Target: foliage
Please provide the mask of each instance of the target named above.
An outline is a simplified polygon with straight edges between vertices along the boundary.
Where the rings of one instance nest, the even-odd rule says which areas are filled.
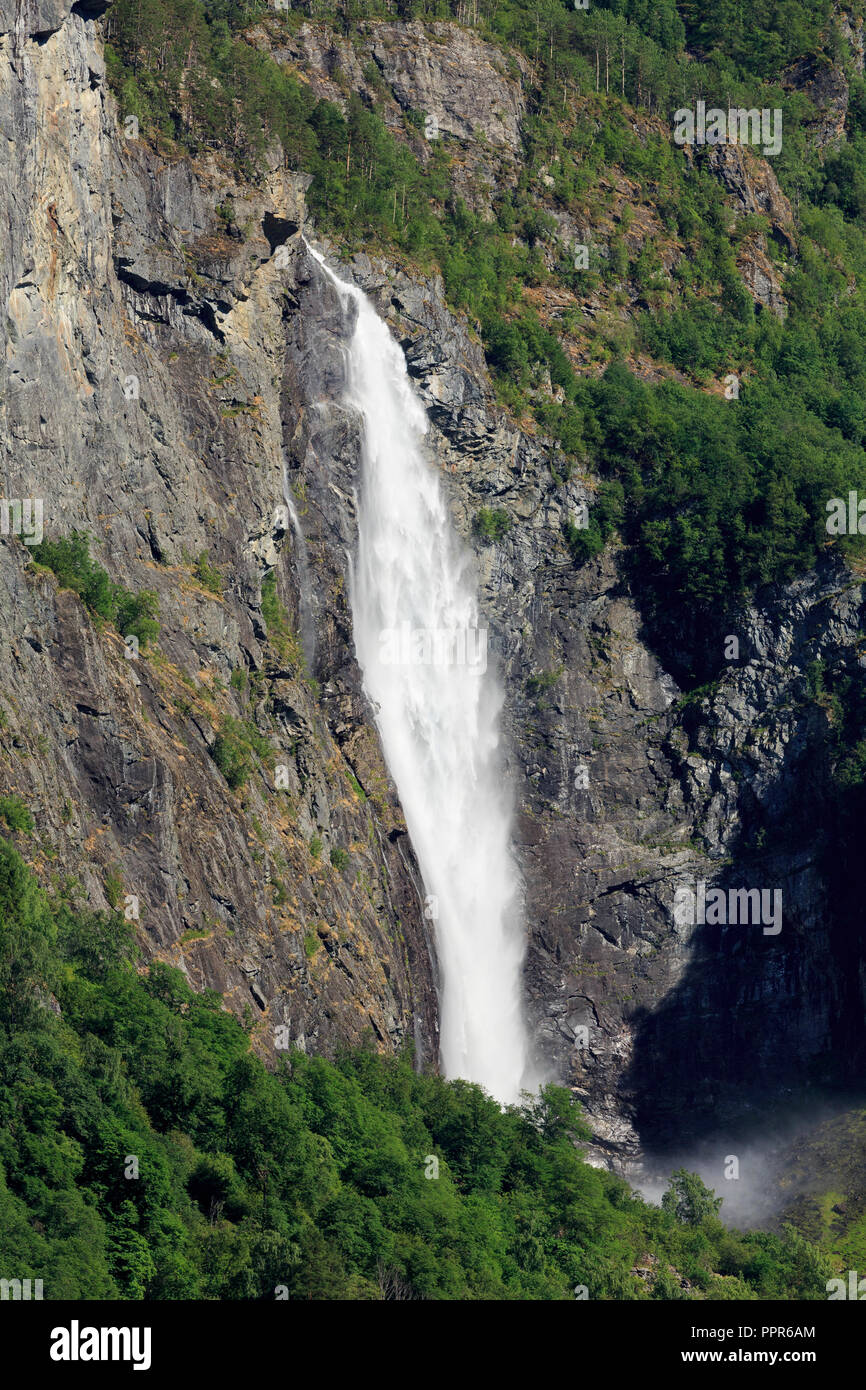
[[[277,591],[275,574],[271,572],[263,579],[261,607],[267,630],[268,640],[281,659],[297,670],[305,670],[305,662],[300,643],[290,624],[285,608],[279,598]]]
[[[223,582],[223,577],[219,570],[209,561],[209,551],[203,550],[196,559],[193,567],[196,578],[204,588],[217,595],[222,594]]]
[[[564,667],[560,665],[553,670],[531,677],[527,681],[527,692],[534,696],[545,694],[554,687],[562,676]]]
[[[25,802],[16,793],[0,797],[0,817],[12,831],[19,832],[28,835],[32,833],[34,826],[33,818]]]
[[[88,609],[96,618],[111,622],[124,637],[135,636],[143,648],[154,640],[159,632],[157,594],[149,589],[134,594],[111,580],[108,574],[90,555],[90,538],[85,532],[73,530],[70,535],[54,542],[44,541],[32,549],[33,560],[54,572],[61,588],[71,589],[79,595]]]
[[[565,538],[576,563],[583,563],[603,549],[612,533],[622,521],[624,510],[624,490],[619,482],[603,483],[599,489],[596,501],[590,512],[587,526],[579,526],[567,518],[563,527]]]
[[[722,1205],[722,1198],[716,1198],[714,1192],[707,1188],[698,1175],[679,1168],[671,1176],[669,1188],[662,1197],[662,1209],[672,1214],[678,1221],[690,1226],[701,1226],[706,1220],[716,1217]]]
[[[245,784],[259,759],[269,763],[273,760],[273,747],[250,720],[239,720],[226,715],[210,749],[211,757],[231,788],[238,789]]]
[[[658,1296],[671,1296],[669,1266],[720,1298],[735,1272],[744,1296],[824,1298],[827,1270],[820,1254],[799,1235],[735,1234],[692,1204],[688,1226],[673,1212],[644,1205],[619,1178],[583,1163],[578,1146],[586,1129],[570,1092],[548,1086],[537,1099],[503,1109],[476,1086],[414,1071],[409,1058],[384,1058],[366,1049],[329,1061],[294,1051],[270,1072],[250,1050],[250,1038],[211,991],[193,994],[180,971],[159,961],[139,971],[130,927],[119,914],[75,913],[43,892],[12,847],[0,840],[0,1270],[44,1280],[47,1298],[270,1299],[281,1285],[292,1299],[572,1299],[575,1283],[586,1284],[592,1298],[642,1298],[647,1291],[631,1269],[647,1250],[659,1260]],[[138,1158],[138,1178],[127,1176],[130,1155]]]
[[[492,509],[483,506],[476,514],[473,520],[473,530],[478,537],[486,541],[497,542],[503,538],[511,528],[512,522],[508,512],[503,509]]]

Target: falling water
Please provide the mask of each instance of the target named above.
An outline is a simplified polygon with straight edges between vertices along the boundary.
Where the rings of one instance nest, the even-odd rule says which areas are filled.
[[[441,1061],[446,1075],[479,1082],[503,1104],[517,1099],[521,1089],[536,1087],[522,1008],[523,932],[518,875],[510,847],[511,806],[500,768],[498,720],[503,694],[486,664],[486,630],[480,629],[468,555],[453,533],[437,474],[424,458],[425,413],[410,385],[403,353],[362,292],[338,279],[310,247],[346,305],[353,301],[357,315],[348,353],[349,402],[364,418],[363,468],[358,521],[358,550],[351,577],[351,599],[356,650],[368,695],[374,703],[383,749],[400,797],[428,896],[427,913],[434,925],[441,976]]]

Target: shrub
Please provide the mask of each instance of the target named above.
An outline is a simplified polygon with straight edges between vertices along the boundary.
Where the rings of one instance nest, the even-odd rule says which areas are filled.
[[[159,633],[157,594],[148,588],[135,594],[110,580],[108,573],[90,556],[90,538],[86,532],[74,530],[69,535],[55,542],[44,541],[32,549],[33,559],[53,572],[61,588],[71,589],[79,595],[87,608],[97,618],[111,622],[124,637],[135,636],[143,648]]]
[[[195,576],[203,587],[217,595],[222,594],[223,584],[223,577],[220,571],[210,563],[208,550],[202,550],[196,559],[193,568]]]
[[[476,514],[473,521],[473,531],[480,539],[490,542],[499,542],[511,529],[512,521],[508,513],[503,509],[491,509],[483,507]]]
[[[159,634],[160,626],[156,618],[158,610],[158,598],[156,592],[146,589],[134,594],[117,587],[117,609],[115,621],[118,630],[124,637],[135,636],[143,648]]]
[[[16,793],[0,798],[0,816],[11,830],[28,835],[33,832],[34,824],[33,818],[28,808],[21,798]]]
[[[210,750],[214,762],[230,787],[236,790],[244,785],[252,769],[252,763],[249,747],[229,729],[225,729],[216,736]]]
[[[624,508],[624,493],[622,485],[617,482],[601,484],[594,504],[589,513],[587,527],[579,527],[569,520],[564,523],[563,530],[569,549],[576,563],[581,564],[602,551],[607,541],[622,520]]]
[[[256,757],[269,764],[275,755],[271,744],[250,720],[240,720],[226,716],[210,750],[213,759],[222,774],[233,789],[243,786],[254,767]]]
[[[263,579],[261,605],[263,618],[266,626],[268,640],[281,659],[297,670],[305,670],[304,654],[298,638],[292,628],[284,606],[277,595],[276,575],[272,572]]]
[[[32,549],[33,560],[53,571],[61,588],[71,589],[79,595],[92,614],[112,621],[116,615],[116,599],[115,588],[105,570],[90,557],[90,538],[86,532],[74,530],[69,535],[55,542],[43,541]]]
[[[113,910],[117,910],[122,899],[124,882],[122,877],[116,870],[112,870],[106,877],[104,885],[104,890],[106,899]]]
[[[359,800],[363,802],[367,800],[367,795],[355,775],[349,770],[347,776],[350,784],[355,794]]]
[[[562,664],[553,670],[527,679],[527,692],[531,695],[535,696],[545,693],[554,687],[561,677],[564,669]]]

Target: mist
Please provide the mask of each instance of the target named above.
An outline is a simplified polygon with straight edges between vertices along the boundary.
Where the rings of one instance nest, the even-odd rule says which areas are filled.
[[[822,1095],[801,1102],[779,1104],[762,1115],[721,1129],[697,1143],[646,1154],[640,1164],[622,1166],[618,1170],[646,1200],[658,1206],[674,1171],[681,1168],[697,1173],[705,1184],[723,1199],[719,1215],[724,1224],[739,1230],[755,1227],[772,1228],[795,1199],[803,1193],[825,1191],[833,1186],[832,1174],[824,1167],[812,1171],[809,1178],[798,1179],[790,1172],[796,1160],[798,1144],[811,1140],[822,1126],[866,1105],[866,1096]]]

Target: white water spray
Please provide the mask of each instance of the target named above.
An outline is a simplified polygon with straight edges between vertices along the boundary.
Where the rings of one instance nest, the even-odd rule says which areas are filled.
[[[364,435],[358,552],[350,583],[355,645],[367,693],[378,708],[377,722],[387,762],[397,787],[425,885],[441,969],[441,1058],[445,1075],[479,1082],[501,1103],[516,1101],[522,1088],[536,1089],[522,1007],[522,966],[525,950],[518,875],[510,847],[511,805],[500,770],[498,720],[503,695],[486,666],[486,630],[478,628],[478,610],[466,552],[453,533],[437,475],[423,456],[426,415],[410,385],[403,353],[360,290],[337,279],[314,249],[309,248],[347,303],[353,300],[358,315],[349,349],[349,402],[363,417]]]

